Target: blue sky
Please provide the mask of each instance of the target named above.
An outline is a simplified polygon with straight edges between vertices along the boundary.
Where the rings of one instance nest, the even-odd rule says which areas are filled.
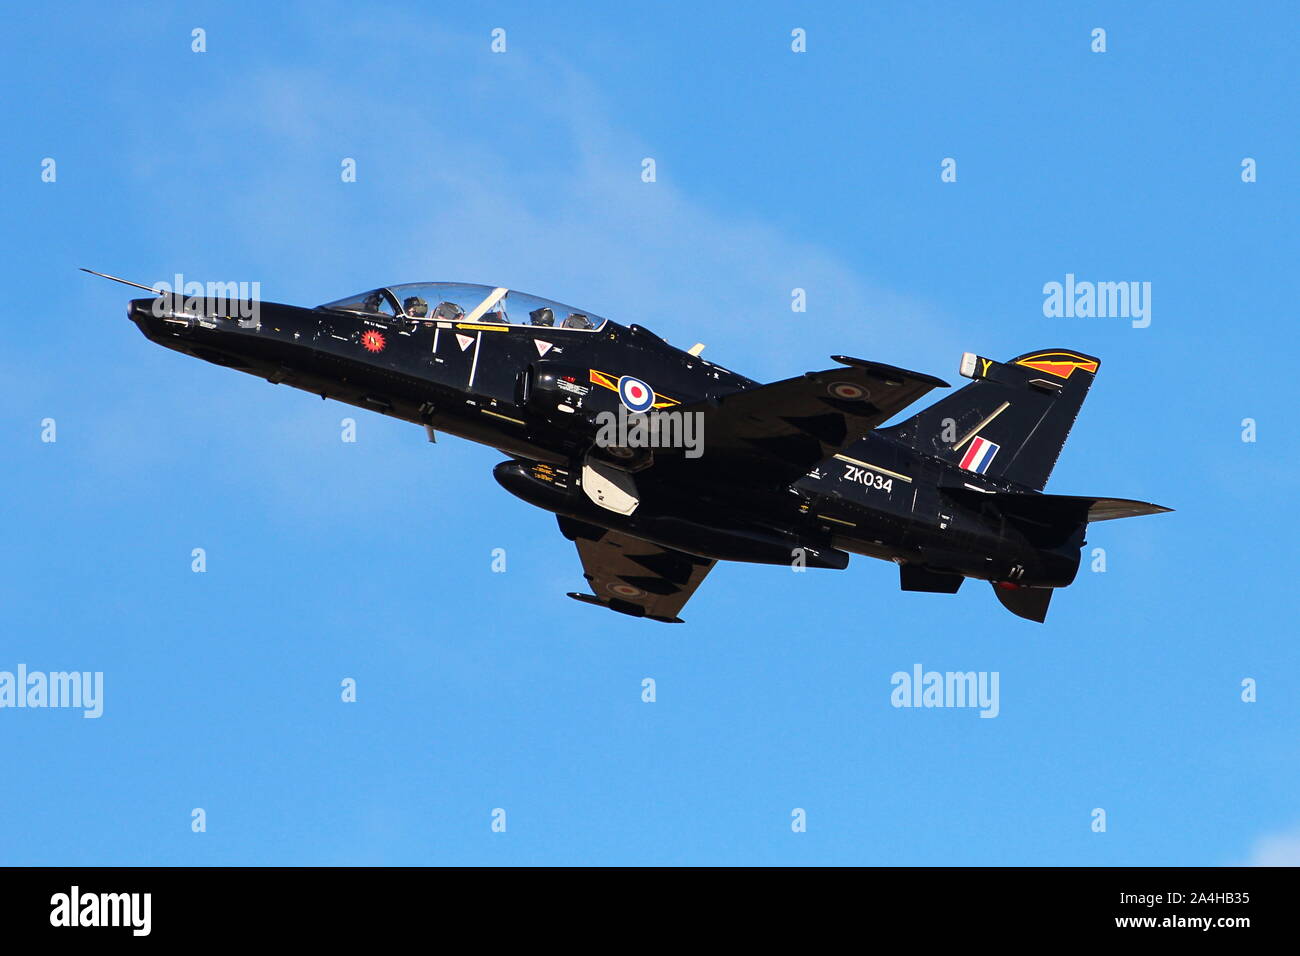
[[[1219,864],[1300,861],[1300,671],[1294,632],[1296,398],[1292,371],[1297,161],[1294,6],[1283,4],[999,4],[996,16],[967,4],[659,4],[616,10],[567,4],[163,6],[108,13],[92,4],[13,8],[2,39],[5,232],[0,438],[6,548],[0,549],[1,669],[103,671],[104,717],[59,710],[0,710],[0,862],[11,864]],[[488,475],[501,454],[448,437],[430,447],[419,429],[185,358],[147,343],[123,316],[129,291],[75,271],[82,265],[150,283],[170,276],[260,282],[265,299],[312,305],[385,282],[455,280],[508,285],[640,324],[756,379],[781,379],[849,353],[954,379],[961,351],[1004,357],[1055,345],[1100,355],[1104,365],[1048,490],[1157,500],[1176,514],[1095,525],[1107,572],[1083,570],[1041,627],[1011,617],[974,581],[955,596],[900,594],[894,567],[859,557],[845,573],[720,565],[671,628],[609,614],[563,598],[582,584],[578,559],[549,516],[505,494]],[[1001,714],[891,708],[890,676],[914,666],[1000,673]],[[1043,286],[1065,277],[1152,283],[1152,321],[1043,317]],[[342,418],[358,419],[357,443],[340,442]],[[790,312],[792,288],[807,289],[808,312]],[[1092,28],[1107,29],[1107,52],[1090,52]],[[489,51],[492,29],[506,29],[507,53]],[[1257,160],[1258,182],[1241,182],[1242,158]],[[340,182],[343,158],[357,160],[357,183]],[[957,160],[957,182],[939,181],[944,157]],[[345,677],[357,680],[357,703],[339,701]],[[790,51],[793,28],[807,30],[807,53]],[[793,808],[807,810],[807,833],[790,831]],[[194,547],[207,550],[207,573],[191,573]],[[193,28],[206,30],[207,53],[190,52]],[[657,182],[641,182],[642,158],[656,159]],[[492,549],[506,549],[507,573],[491,572]],[[656,679],[657,702],[641,702],[642,678]],[[1257,420],[1258,441],[1242,442],[1242,419]],[[1257,680],[1258,702],[1239,699],[1245,678]],[[193,808],[207,811],[207,832],[191,832]]]

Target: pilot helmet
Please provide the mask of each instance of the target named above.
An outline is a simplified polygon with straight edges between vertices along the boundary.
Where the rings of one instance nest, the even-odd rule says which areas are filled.
[[[416,318],[425,318],[428,314],[428,304],[426,300],[418,296],[411,296],[406,299],[403,304],[404,310],[409,317]]]
[[[530,312],[529,315],[532,325],[549,327],[554,325],[554,313],[552,309],[548,307],[541,307]]]

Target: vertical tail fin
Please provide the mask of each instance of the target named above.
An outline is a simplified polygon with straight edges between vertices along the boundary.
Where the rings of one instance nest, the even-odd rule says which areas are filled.
[[[1001,363],[969,353],[964,354],[960,373],[974,381],[898,425],[882,429],[881,433],[925,453],[947,460],[973,472],[1008,480],[1034,490],[1043,490],[1101,363],[1097,358],[1061,348],[1033,351]]]

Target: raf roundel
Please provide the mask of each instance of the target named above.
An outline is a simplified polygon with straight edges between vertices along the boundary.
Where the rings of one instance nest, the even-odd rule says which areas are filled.
[[[619,379],[618,392],[621,401],[629,410],[635,413],[644,413],[654,406],[655,394],[652,388],[645,382],[634,377],[625,375]]]
[[[843,400],[856,401],[866,400],[870,394],[867,389],[855,383],[841,381],[833,383],[828,386],[829,393],[835,397]]]

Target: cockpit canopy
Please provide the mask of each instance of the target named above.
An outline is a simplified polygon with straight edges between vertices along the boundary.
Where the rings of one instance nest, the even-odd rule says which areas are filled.
[[[373,290],[325,304],[319,308],[418,321],[454,321],[490,324],[512,324],[594,331],[602,327],[607,320],[583,310],[517,291],[483,285],[454,283],[411,283]]]

